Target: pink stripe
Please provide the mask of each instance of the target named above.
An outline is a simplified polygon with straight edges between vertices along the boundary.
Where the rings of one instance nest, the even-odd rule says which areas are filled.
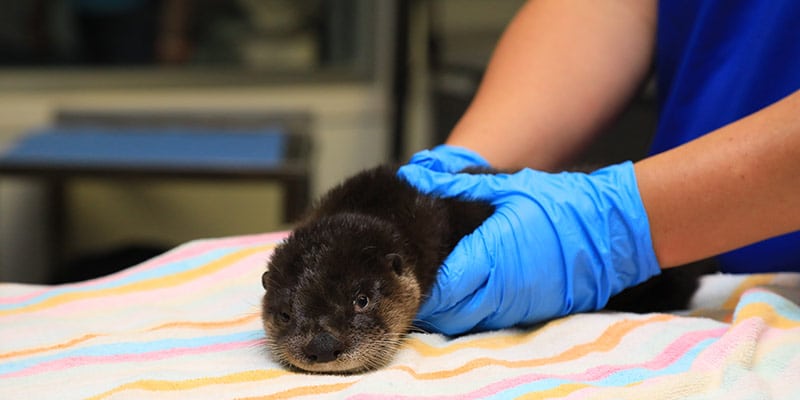
[[[760,336],[769,327],[759,318],[750,318],[733,325],[730,329],[722,338],[711,345],[692,363],[691,370],[702,371],[717,370],[730,362],[729,357],[738,349],[742,346],[755,346],[758,341]]]
[[[9,378],[21,377],[73,368],[81,366],[100,364],[109,364],[129,362],[157,361],[163,359],[196,354],[220,352],[255,346],[261,343],[260,339],[241,342],[225,343],[194,348],[182,348],[165,350],[156,352],[137,354],[126,354],[102,356],[83,356],[73,357],[47,362],[3,376]]]
[[[157,268],[165,264],[192,257],[217,249],[226,247],[243,246],[258,244],[277,243],[288,235],[289,231],[281,231],[272,233],[216,239],[211,239],[196,242],[184,247],[176,249],[146,261],[138,265],[104,277],[80,282],[48,287],[29,293],[13,297],[0,297],[0,304],[11,304],[25,301],[43,294],[57,287],[63,287],[78,288],[122,279],[132,274]]]
[[[248,275],[255,267],[264,268],[266,264],[265,252],[258,252],[207,275],[203,275],[194,280],[186,282],[180,285],[116,295],[111,295],[95,298],[89,298],[70,302],[47,308],[44,311],[61,315],[77,312],[81,314],[107,309],[115,309],[119,312],[125,312],[132,309],[132,305],[136,305],[133,309],[138,309],[141,305],[156,302],[161,303],[163,298],[175,299],[186,296],[207,295],[209,288],[217,289],[227,284],[227,280],[240,279]],[[253,285],[260,287],[260,280],[254,280]]]
[[[643,368],[653,370],[665,368],[682,357],[701,341],[711,338],[718,338],[724,335],[728,328],[723,327],[705,331],[690,332],[683,335],[669,345],[655,358],[649,361],[642,363],[623,366],[601,366],[590,369],[585,373],[573,375],[567,375],[563,378],[583,381],[588,380],[597,380],[602,379],[614,373],[627,369]]]
[[[486,397],[509,389],[517,386],[545,379],[561,379],[582,382],[599,380],[617,372],[628,369],[643,368],[654,370],[661,369],[676,361],[699,342],[709,338],[720,337],[726,332],[727,328],[718,328],[713,330],[690,332],[680,337],[669,345],[655,358],[644,363],[625,365],[601,366],[592,368],[582,373],[577,374],[557,375],[535,373],[524,375],[494,383],[475,391],[459,395],[439,396],[405,396],[399,395],[391,397],[367,394],[354,396],[352,399],[362,400],[383,399],[403,400],[420,399],[434,399],[438,400],[453,399],[473,399]]]

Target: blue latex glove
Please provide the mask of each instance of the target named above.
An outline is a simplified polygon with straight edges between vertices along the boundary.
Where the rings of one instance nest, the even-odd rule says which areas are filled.
[[[451,335],[476,330],[497,329],[522,324],[530,324],[578,312],[597,310],[605,306],[609,297],[660,272],[651,241],[649,223],[638,190],[631,162],[600,169],[592,174],[576,173],[551,174],[528,169],[513,174],[483,175],[456,174],[436,171],[414,163],[402,166],[397,174],[423,192],[449,197],[462,197],[492,202],[497,211],[475,231],[463,239],[445,261],[429,298],[423,303],[417,318],[425,323],[421,326]]]
[[[462,147],[446,145],[439,145],[430,150],[423,150],[413,155],[409,161],[409,164],[422,166],[433,171],[442,172],[449,172],[453,173],[461,171],[468,167],[489,167],[489,163],[480,155],[468,149]]]

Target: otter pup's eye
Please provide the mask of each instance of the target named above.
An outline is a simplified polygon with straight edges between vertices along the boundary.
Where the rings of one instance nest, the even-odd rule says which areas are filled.
[[[290,322],[291,318],[289,314],[285,312],[279,312],[274,314],[275,319],[279,322],[284,324]]]
[[[363,294],[358,294],[360,295],[357,295],[354,301],[355,310],[358,312],[362,312],[366,310],[366,309],[369,305],[370,302],[369,297]]]

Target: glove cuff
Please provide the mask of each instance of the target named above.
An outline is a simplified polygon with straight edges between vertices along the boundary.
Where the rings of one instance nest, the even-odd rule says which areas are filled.
[[[616,272],[618,282],[612,282],[611,296],[627,288],[643,282],[651,277],[659,274],[661,270],[654,251],[651,234],[649,219],[641,198],[632,161],[628,161],[623,163],[600,169],[591,174],[595,178],[605,194],[612,201],[615,211],[608,214],[608,224],[616,227],[614,237],[610,238],[611,242],[611,255],[610,264]],[[614,246],[616,240],[628,240],[631,246]]]

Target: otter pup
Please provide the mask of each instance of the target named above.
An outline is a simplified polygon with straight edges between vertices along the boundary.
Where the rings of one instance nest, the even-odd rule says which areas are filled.
[[[396,176],[397,167],[381,166],[355,175],[323,196],[285,242],[277,247],[261,280],[266,292],[263,302],[263,322],[267,335],[267,344],[274,357],[282,364],[313,372],[352,373],[378,368],[390,361],[410,329],[424,295],[432,288],[439,267],[460,239],[471,232],[493,213],[493,206],[482,202],[440,198],[424,195]]]
[[[423,194],[396,176],[397,167],[381,166],[355,175],[325,194],[285,241],[276,248],[261,280],[266,292],[263,299],[262,315],[269,351],[277,361],[288,367],[311,372],[338,373],[357,373],[379,368],[391,360],[409,331],[423,299],[434,284],[439,267],[461,238],[474,230],[495,211],[491,204],[467,199],[439,198]],[[697,276],[710,271],[706,269],[690,269],[688,275],[673,268],[640,286],[629,289],[612,298],[608,308],[626,311],[665,311],[685,308],[697,286]],[[493,172],[480,169],[467,172],[478,173]],[[675,279],[674,273],[683,274]]]

